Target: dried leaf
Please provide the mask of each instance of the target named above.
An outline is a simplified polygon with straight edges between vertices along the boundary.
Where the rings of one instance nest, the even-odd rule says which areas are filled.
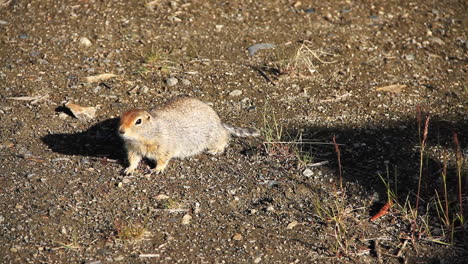
[[[373,216],[370,220],[370,221],[374,221],[384,215],[388,213],[388,211],[391,207],[394,204],[392,203],[394,202],[390,201],[388,202],[380,209],[378,213]]]

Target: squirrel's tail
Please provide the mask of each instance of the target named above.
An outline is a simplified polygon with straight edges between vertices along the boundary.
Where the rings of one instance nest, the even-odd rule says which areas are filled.
[[[260,135],[260,133],[257,129],[253,128],[247,128],[235,127],[225,124],[223,124],[223,127],[230,133],[238,137],[256,137]]]

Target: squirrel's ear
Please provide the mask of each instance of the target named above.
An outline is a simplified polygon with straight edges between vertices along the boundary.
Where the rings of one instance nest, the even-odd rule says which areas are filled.
[[[147,116],[147,120],[150,120],[151,119],[151,115],[148,114]]]

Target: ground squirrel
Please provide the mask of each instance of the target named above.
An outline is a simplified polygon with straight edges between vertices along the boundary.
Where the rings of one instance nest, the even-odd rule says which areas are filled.
[[[198,154],[206,150],[210,154],[222,153],[227,145],[231,134],[239,137],[258,136],[260,132],[253,128],[247,128],[233,127],[222,123],[216,112],[208,105],[194,98],[182,97],[169,102],[161,107],[148,111],[137,109],[130,110],[123,113],[120,119],[119,132],[124,141],[128,156],[129,166],[124,170],[124,174],[128,175],[134,172],[143,157],[154,160],[157,164],[155,169],[156,173],[163,172],[171,158],[184,158]]]

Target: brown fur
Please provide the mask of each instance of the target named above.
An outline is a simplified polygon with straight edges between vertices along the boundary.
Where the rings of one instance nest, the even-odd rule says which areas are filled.
[[[222,153],[229,142],[230,134],[234,134],[240,136],[257,136],[258,132],[254,129],[237,128],[222,124],[220,118],[212,108],[206,104],[194,98],[183,97],[174,100],[157,109],[149,111],[138,109],[130,110],[123,113],[120,120],[119,133],[124,140],[127,151],[129,166],[125,169],[124,173],[129,174],[133,173],[141,159],[146,157],[157,161],[156,172],[161,173],[166,167],[170,159],[175,158],[185,158],[206,151],[211,154],[215,154]]]

